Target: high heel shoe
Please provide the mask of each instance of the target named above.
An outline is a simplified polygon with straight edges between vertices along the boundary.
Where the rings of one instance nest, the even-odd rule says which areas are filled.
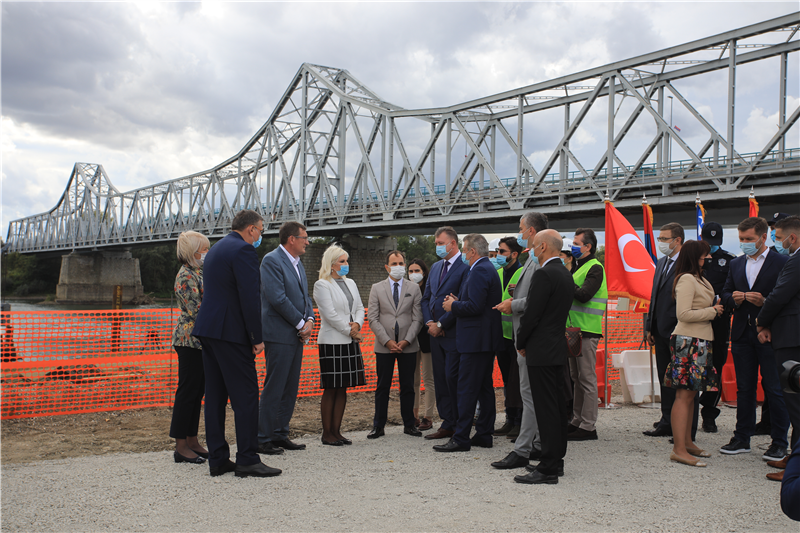
[[[695,467],[706,467],[707,465],[706,463],[698,460],[690,460],[684,459],[680,457],[674,453],[671,453],[670,457],[671,461],[672,461]]]
[[[321,439],[321,441],[323,445],[336,446],[341,446],[344,444],[343,442],[339,440],[331,442]]]
[[[697,448],[688,448],[687,446],[687,452],[692,455],[698,457],[706,458],[710,458],[711,456],[712,455],[708,452],[704,450]]]
[[[194,458],[189,458],[182,455],[178,452],[174,450],[173,458],[175,463],[183,463],[202,464],[206,462],[206,458],[199,455]]]

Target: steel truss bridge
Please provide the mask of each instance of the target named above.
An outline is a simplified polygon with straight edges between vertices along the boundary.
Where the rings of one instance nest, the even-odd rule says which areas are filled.
[[[422,233],[443,224],[487,229],[501,221],[506,227],[528,209],[545,212],[554,220],[602,220],[603,199],[607,193],[619,209],[638,207],[644,194],[657,213],[691,205],[699,192],[705,202],[743,204],[752,189],[760,200],[800,204],[800,136],[796,129],[800,107],[787,114],[787,71],[800,46],[800,12],[637,57],[448,107],[408,110],[387,102],[343,69],[303,63],[270,117],[237,155],[207,171],[121,193],[99,164],[76,163],[63,196],[51,211],[10,222],[6,249],[22,253],[88,249],[173,240],[184,230],[195,230],[214,237],[227,233],[238,210],[249,207],[265,215],[265,234],[275,234],[283,221],[298,220],[313,234],[385,234],[401,230]],[[736,151],[737,68],[767,59],[779,86],[777,131],[759,152],[744,154]],[[675,81],[715,74],[723,82],[709,84],[727,110],[726,130],[720,131],[674,86]],[[705,133],[705,143],[693,147],[670,122],[672,103],[691,114]],[[592,120],[606,133],[608,147],[592,159],[577,155],[576,145]],[[537,169],[523,150],[526,135],[539,143],[536,128],[546,127],[546,161]]]

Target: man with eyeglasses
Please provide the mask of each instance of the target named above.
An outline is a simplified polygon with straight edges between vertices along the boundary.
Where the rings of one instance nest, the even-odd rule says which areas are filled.
[[[285,222],[279,230],[280,246],[264,256],[260,267],[261,279],[262,325],[269,338],[265,341],[266,376],[259,407],[259,422],[258,427],[259,453],[274,455],[282,454],[286,450],[304,450],[306,445],[292,442],[289,438],[289,425],[296,403],[302,363],[303,347],[311,335],[314,319],[313,305],[309,295],[307,278],[300,256],[304,254],[308,245],[308,236],[305,226],[297,222]]]

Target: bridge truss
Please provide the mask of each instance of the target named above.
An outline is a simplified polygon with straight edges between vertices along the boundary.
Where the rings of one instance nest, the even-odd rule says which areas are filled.
[[[176,239],[180,232],[192,229],[214,237],[225,235],[236,212],[247,207],[265,215],[265,234],[275,234],[283,221],[300,220],[314,234],[375,233],[514,217],[534,208],[558,218],[600,211],[606,192],[618,206],[638,205],[644,193],[652,206],[692,202],[698,192],[706,200],[746,197],[752,187],[760,197],[800,195],[800,152],[796,125],[800,107],[787,114],[787,72],[800,47],[800,12],[593,69],[448,107],[407,110],[387,102],[345,70],[303,63],[269,119],[238,154],[210,170],[126,192],[117,191],[99,164],[76,163],[62,198],[51,211],[11,222],[7,238],[8,250],[23,252],[88,249]],[[736,149],[737,68],[772,58],[778,66],[778,124],[774,135],[757,153],[741,154]],[[714,87],[727,111],[726,130],[721,132],[673,85],[676,81],[715,73],[726,81]],[[692,115],[708,136],[703,146],[692,146],[671,123],[671,104],[676,104]],[[591,120],[607,132],[607,148],[590,159],[573,148]],[[544,163],[535,168],[523,147],[527,135],[549,140]],[[647,132],[634,138],[630,131]]]

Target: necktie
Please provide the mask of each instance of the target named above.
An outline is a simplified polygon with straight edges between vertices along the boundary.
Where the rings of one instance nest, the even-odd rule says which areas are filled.
[[[442,282],[447,273],[449,265],[449,261],[444,261],[444,263],[440,277],[439,282],[440,286]]]
[[[665,265],[663,275],[665,278],[670,269],[671,265],[673,261],[672,259],[668,259]]]
[[[399,283],[394,281],[393,286],[393,297],[396,310],[399,303]],[[399,334],[399,327],[397,321],[395,324],[395,341],[398,342]]]

